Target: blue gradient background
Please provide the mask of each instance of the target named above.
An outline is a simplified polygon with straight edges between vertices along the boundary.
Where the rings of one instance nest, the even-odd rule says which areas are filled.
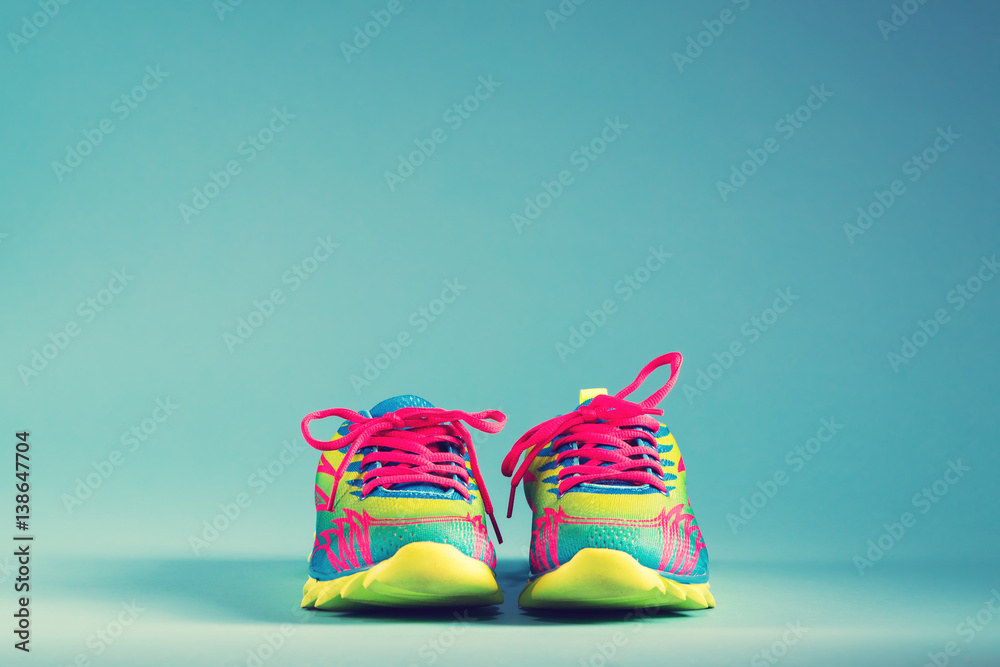
[[[685,455],[694,507],[726,589],[715,579],[721,607],[704,623],[685,621],[693,657],[722,664],[748,660],[798,617],[785,601],[811,606],[809,590],[836,589],[825,601],[869,610],[819,618],[797,658],[822,664],[845,631],[896,647],[872,664],[920,664],[1000,582],[996,505],[999,282],[990,282],[958,313],[945,296],[998,250],[998,7],[991,2],[928,2],[886,41],[876,25],[892,13],[891,2],[789,3],[586,3],[553,31],[544,14],[558,3],[410,3],[348,64],[339,47],[385,3],[244,2],[220,19],[210,1],[164,4],[70,2],[21,48],[1,50],[4,105],[0,256],[0,433],[32,431],[33,532],[39,537],[37,653],[19,659],[70,661],[121,600],[136,597],[112,575],[142,562],[167,563],[211,599],[213,561],[266,579],[272,562],[291,591],[272,585],[273,606],[289,613],[253,622],[307,622],[293,607],[314,522],[311,503],[315,452],[303,452],[262,490],[250,477],[278,457],[306,412],[333,406],[367,408],[387,396],[414,392],[451,409],[507,411],[508,427],[478,448],[487,483],[500,506],[508,488],[498,463],[523,430],[573,406],[579,387],[623,387],[650,358],[676,349],[686,356],[678,385],[662,406]],[[233,650],[200,654],[207,664],[240,662],[247,619],[166,606],[101,660],[171,664],[172,629],[184,624],[193,646],[229,641]],[[629,127],[532,225],[518,233],[510,220],[611,117]],[[190,225],[177,211],[272,115],[283,107],[296,118]],[[862,578],[851,561],[958,458],[972,469]],[[735,534],[726,518],[767,479],[831,416],[845,428]],[[834,96],[725,202],[715,187],[821,84]],[[369,386],[357,393],[349,381],[440,292],[447,278],[468,289]],[[252,505],[196,559],[188,539],[240,492],[250,493]],[[850,244],[842,226],[899,177],[908,191],[863,235]],[[60,183],[50,164],[107,116],[117,128]],[[592,653],[593,628],[541,622],[555,638],[546,647],[574,664]],[[940,307],[952,320],[897,373],[886,357]],[[232,353],[222,337],[276,287],[288,300]],[[393,193],[383,174],[440,126],[448,139]],[[620,310],[563,363],[554,347],[609,297]],[[736,20],[681,73],[671,55],[728,7]],[[397,621],[403,648],[380,647],[369,659],[423,664],[415,651],[438,627]],[[71,319],[83,332],[26,385],[17,371]],[[900,172],[905,161],[931,144],[940,126],[961,137],[915,184]],[[168,397],[181,407],[134,453],[123,449],[120,437]],[[495,629],[485,622],[463,640],[469,650],[542,639],[537,627]],[[116,449],[126,463],[70,513],[63,498]],[[673,255],[627,303],[613,286],[644,261],[651,245]],[[281,276],[328,236],[341,248],[294,292]],[[740,329],[787,288],[800,300],[752,345]],[[136,279],[91,323],[76,307],[123,268]],[[702,395],[685,398],[684,389],[737,339],[748,350]],[[109,107],[157,65],[170,75],[123,121]],[[489,75],[502,85],[455,131],[441,117]],[[498,554],[516,569],[528,540],[528,510],[520,501]],[[14,0],[0,11],[2,32],[17,31],[38,4]],[[999,654],[995,624],[959,656],[974,661]],[[625,662],[647,660],[664,636],[648,631],[619,656]],[[269,663],[301,664],[316,654],[303,631],[297,654],[281,653]],[[963,583],[932,593],[919,587],[941,572],[961,573]],[[768,567],[778,588],[738,597]],[[802,573],[794,595],[780,592],[784,569]],[[877,611],[882,604],[898,605],[895,619]],[[450,665],[469,659],[456,651],[442,657]],[[50,609],[60,594],[76,602]],[[864,635],[884,621],[885,636]]]

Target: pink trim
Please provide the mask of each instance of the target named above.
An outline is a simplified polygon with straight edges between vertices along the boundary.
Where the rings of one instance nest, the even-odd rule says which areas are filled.
[[[327,474],[333,476],[337,475],[337,471],[332,464],[325,455],[321,455],[320,461],[317,470],[317,474]]]
[[[314,492],[316,507],[317,511],[326,509],[329,501],[329,497],[317,483],[315,486]]]
[[[371,526],[400,526],[442,522],[467,522],[473,526],[475,541],[473,549],[473,557],[488,562],[495,562],[495,554],[488,538],[487,530],[481,516],[473,517],[469,514],[465,515],[436,516],[405,519],[373,519],[365,510],[360,513],[345,508],[344,515],[330,520],[334,527],[317,534],[314,545],[313,553],[323,550],[334,569],[342,571],[372,565],[373,559],[371,554],[370,531]],[[333,537],[336,537],[336,549],[334,549]]]
[[[663,510],[656,517],[649,519],[636,519],[590,518],[567,515],[562,509],[546,508],[542,516],[535,520],[535,527],[532,533],[532,547],[529,558],[532,569],[536,572],[548,571],[560,566],[558,555],[558,543],[559,527],[564,524],[632,527],[637,528],[660,528],[663,543],[661,557],[658,567],[659,571],[683,575],[690,573],[697,564],[700,553],[704,546],[699,528],[694,523],[694,515],[684,512],[684,505],[678,505],[669,511]],[[695,548],[690,547],[693,539]]]

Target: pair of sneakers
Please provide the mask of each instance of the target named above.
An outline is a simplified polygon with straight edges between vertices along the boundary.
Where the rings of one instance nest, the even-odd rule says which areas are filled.
[[[502,463],[502,473],[511,478],[510,517],[518,484],[522,482],[533,514],[528,581],[517,602],[525,608],[641,608],[702,609],[716,606],[708,584],[708,555],[686,493],[684,463],[673,434],[653,416],[663,414],[656,407],[675,383],[682,357],[671,352],[648,363],[630,385],[610,397],[605,389],[583,389],[577,409],[540,424],[520,437]],[[336,611],[370,605],[400,607],[494,605],[504,600],[495,576],[496,554],[484,519],[488,516],[498,543],[502,541],[467,426],[486,433],[499,433],[507,418],[498,409],[474,413],[436,408],[420,397],[409,395],[387,399],[366,412],[332,409],[311,413],[302,420],[302,434],[321,454],[315,484],[317,527],[301,606]],[[626,400],[654,370],[666,364],[671,370],[669,381],[641,403]],[[309,423],[330,416],[344,419],[332,441],[317,440],[310,434]]]

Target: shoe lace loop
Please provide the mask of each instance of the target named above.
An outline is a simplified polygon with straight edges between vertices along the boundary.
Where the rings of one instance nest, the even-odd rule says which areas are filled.
[[[302,420],[301,429],[305,440],[318,451],[346,450],[337,469],[326,510],[332,512],[338,486],[359,449],[366,449],[361,462],[362,478],[361,494],[366,495],[377,487],[387,488],[397,484],[418,483],[431,484],[454,490],[468,500],[469,496],[469,475],[463,455],[468,452],[472,476],[480,491],[485,510],[490,519],[499,544],[502,540],[480,469],[470,433],[461,422],[485,433],[497,433],[504,427],[506,420],[504,413],[494,410],[471,413],[445,410],[440,408],[408,407],[389,412],[377,417],[366,417],[350,409],[335,408],[310,413]],[[333,441],[319,441],[310,434],[309,425],[313,420],[339,416],[350,423],[347,434]]]
[[[666,488],[655,437],[660,423],[651,415],[662,415],[663,411],[656,407],[675,384],[682,361],[682,354],[674,352],[660,356],[647,364],[633,382],[613,396],[597,395],[588,404],[535,426],[518,439],[502,463],[502,474],[512,478],[507,517],[511,518],[516,490],[537,455],[549,443],[560,438],[555,459],[560,466],[558,474],[558,491],[560,495],[579,484],[604,481],[612,481],[651,485],[665,493]],[[671,372],[668,381],[654,393],[640,402],[626,400],[655,369],[669,364]]]

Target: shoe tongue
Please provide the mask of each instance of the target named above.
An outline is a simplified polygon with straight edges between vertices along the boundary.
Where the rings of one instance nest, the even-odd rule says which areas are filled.
[[[382,401],[373,407],[369,413],[371,417],[380,417],[387,413],[403,408],[421,407],[428,408],[434,407],[430,402],[416,395],[400,395]],[[394,485],[395,490],[441,493],[445,493],[445,488],[437,485],[425,483],[406,483]],[[442,451],[454,451],[453,447],[443,446]]]
[[[606,388],[593,388],[589,389],[581,389],[579,396],[579,405],[583,405],[594,398],[599,395],[608,395],[608,392]]]
[[[401,395],[381,401],[370,410],[371,417],[380,417],[387,413],[403,408],[416,407],[432,408],[434,407],[431,403],[420,397],[415,395]]]
[[[591,402],[596,396],[609,394],[606,388],[590,388],[580,390],[579,399],[579,405],[585,405]],[[632,483],[611,480],[593,480],[590,484],[615,487],[629,487],[634,486]],[[613,449],[613,447],[606,445],[596,445],[602,449]],[[601,464],[605,467],[610,464]]]

